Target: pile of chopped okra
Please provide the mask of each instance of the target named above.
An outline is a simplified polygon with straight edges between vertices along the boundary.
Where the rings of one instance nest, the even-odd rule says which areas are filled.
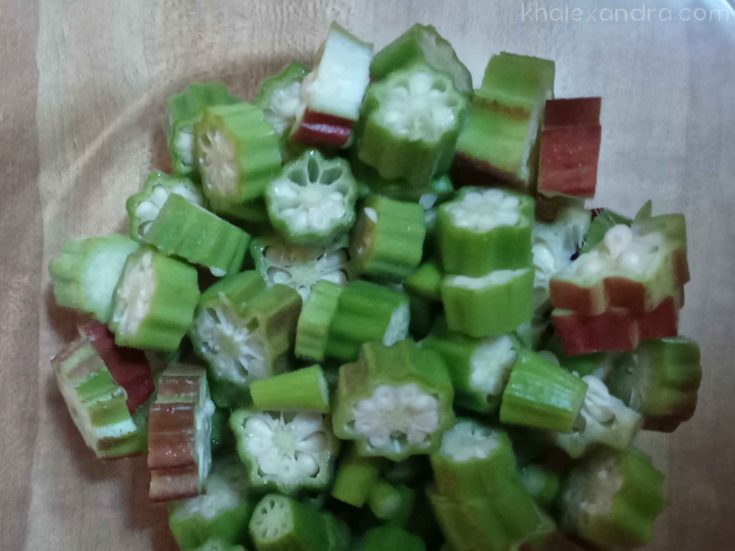
[[[59,388],[87,446],[102,460],[147,453],[151,500],[168,502],[170,528],[181,550],[374,551],[553,549],[563,537],[595,549],[627,550],[650,541],[655,518],[665,507],[664,477],[632,443],[639,430],[672,431],[694,413],[701,373],[698,343],[678,335],[678,316],[688,278],[685,221],[681,214],[654,215],[649,201],[632,217],[583,206],[595,193],[600,142],[600,98],[554,99],[554,61],[502,52],[490,58],[478,89],[450,44],[431,26],[415,25],[375,55],[372,46],[333,23],[310,68],[294,62],[263,82],[256,100],[244,102],[219,83],[193,83],[167,101],[164,115],[172,173],[153,171],[126,203],[130,235],[107,235],[70,240],[49,267],[57,303],[89,315],[77,338],[51,361]]]

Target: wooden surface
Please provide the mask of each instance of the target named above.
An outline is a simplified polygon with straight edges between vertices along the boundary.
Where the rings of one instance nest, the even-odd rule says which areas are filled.
[[[173,549],[163,509],[146,502],[147,474],[143,460],[99,463],[86,451],[53,384],[48,358],[72,335],[75,320],[50,302],[46,265],[70,236],[122,230],[124,223],[124,201],[151,167],[167,168],[161,128],[163,99],[191,79],[221,78],[247,98],[261,79],[292,58],[309,59],[333,17],[379,47],[415,21],[433,23],[450,39],[478,81],[488,56],[503,49],[553,58],[557,61],[556,96],[603,95],[603,141],[597,202],[633,213],[645,198],[652,197],[657,212],[685,211],[688,221],[692,274],[681,330],[701,341],[705,377],[696,418],[672,435],[646,434],[642,440],[668,478],[671,507],[657,523],[654,550],[722,550],[735,548],[735,365],[735,222],[735,13],[728,22],[635,21],[611,22],[601,11],[585,22],[559,21],[564,12],[527,12],[516,2],[464,1],[234,1],[226,2],[142,1],[0,0],[0,284],[0,405],[0,550],[72,550]],[[525,8],[563,8],[565,4],[528,3]],[[704,7],[726,8],[726,2],[709,2]],[[614,1],[597,8],[625,5]]]

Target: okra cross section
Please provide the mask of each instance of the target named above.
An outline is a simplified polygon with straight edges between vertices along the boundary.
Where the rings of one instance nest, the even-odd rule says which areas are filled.
[[[304,490],[323,490],[331,483],[338,449],[338,443],[333,433],[329,417],[319,412],[311,411],[277,412],[260,412],[241,407],[233,412],[230,419],[230,426],[236,438],[238,455],[246,467],[252,488],[267,489],[291,494]]]
[[[378,343],[366,343],[361,348],[357,362],[343,365],[340,370],[333,422],[335,434],[342,439],[354,440],[361,455],[380,456],[399,461],[416,454],[429,454],[438,447],[443,433],[453,420],[452,406],[453,390],[446,367],[438,354],[430,350],[419,348],[414,342],[406,340],[389,347]]]
[[[534,201],[530,197],[499,189],[464,188],[457,194],[456,198],[440,206],[438,212],[437,225],[442,263],[445,273],[479,277],[495,270],[527,268],[531,265],[532,230],[534,217]]]
[[[149,496],[153,501],[166,501],[191,497],[204,493],[206,481],[211,469],[211,420],[215,407],[209,396],[206,374],[202,368],[195,366],[172,364],[162,374],[159,382],[157,398],[150,411],[148,429],[148,467],[151,473]]]
[[[357,196],[357,186],[346,160],[338,158],[325,159],[317,149],[309,149],[301,156],[284,167],[279,177],[268,183],[265,196],[270,222],[289,243],[300,245],[325,245],[350,229],[355,219],[354,207]]]
[[[310,551],[336,551],[340,548],[330,545],[330,524],[327,516],[308,504],[302,503],[293,498],[277,494],[267,494],[258,503],[249,524],[250,535],[257,551],[283,551],[287,550]]]
[[[254,103],[264,110],[265,118],[273,127],[279,136],[284,136],[291,127],[299,113],[301,101],[301,89],[302,81],[309,71],[307,67],[300,63],[291,62],[281,72],[264,80],[261,86],[259,94]]]

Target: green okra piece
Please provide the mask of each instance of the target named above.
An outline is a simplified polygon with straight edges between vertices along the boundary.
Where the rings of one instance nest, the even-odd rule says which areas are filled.
[[[349,551],[352,547],[352,534],[348,525],[343,521],[339,519],[329,512],[322,512],[321,514],[326,526],[327,540],[328,544],[327,551]]]
[[[683,336],[644,341],[634,353],[621,355],[609,378],[610,392],[643,416],[643,429],[672,432],[680,423],[689,419],[696,409],[698,389],[701,383],[702,373],[699,347],[696,342]]]
[[[664,477],[654,466],[646,455],[633,447],[622,451],[603,449],[574,465],[564,481],[558,503],[560,524],[563,531],[599,548],[613,550],[635,548],[651,541],[654,519],[666,507]]]
[[[450,76],[456,90],[464,95],[470,95],[472,91],[472,78],[470,72],[459,59],[451,44],[441,36],[434,26],[417,23],[384,48],[374,56],[370,67],[371,77],[375,80],[381,80],[395,71],[418,62],[422,61],[435,70],[446,74]]]
[[[413,295],[409,295],[410,320],[409,327],[409,333],[412,338],[417,341],[426,337],[431,330],[435,322],[435,318],[439,315],[441,309],[439,303]]]
[[[394,485],[389,483],[384,480],[379,480],[372,488],[368,497],[367,504],[370,510],[376,518],[390,523],[394,525],[404,526],[411,515],[416,495],[415,490],[404,485]]]
[[[426,545],[419,537],[401,528],[394,526],[382,526],[369,530],[363,537],[359,551],[426,551]]]
[[[443,277],[443,273],[437,261],[429,260],[420,265],[412,274],[408,276],[404,283],[406,290],[413,295],[426,299],[437,302],[441,301],[441,284]]]
[[[603,240],[608,230],[617,225],[621,224],[629,226],[634,222],[627,217],[609,209],[600,209],[594,216],[584,237],[584,241],[580,251],[581,253],[585,253],[591,250]]]
[[[314,361],[324,361],[331,326],[336,315],[339,298],[344,288],[327,280],[320,280],[314,284],[308,297],[306,298],[297,323],[295,347],[295,356]]]
[[[421,342],[422,346],[435,351],[442,357],[447,368],[455,390],[455,405],[477,412],[492,413],[499,407],[503,390],[517,357],[518,341],[509,335],[478,339],[451,332],[440,326]]]
[[[312,289],[317,282],[325,280],[340,286],[345,285],[352,275],[349,268],[348,241],[346,235],[324,245],[310,246],[292,245],[276,234],[255,238],[251,244],[250,251],[255,264],[255,268],[269,285],[282,284],[292,287],[298,291],[303,300],[307,299]]]
[[[334,433],[341,439],[356,441],[358,453],[368,456],[382,456],[397,462],[416,454],[429,454],[439,446],[441,436],[453,420],[452,404],[453,390],[446,367],[438,354],[430,350],[419,348],[414,342],[405,340],[388,347],[375,341],[362,344],[359,358],[355,363],[343,365],[339,371],[339,378],[333,414]]]
[[[257,551],[329,551],[329,536],[327,530],[327,524],[323,515],[313,507],[286,496],[275,494],[268,494],[261,499],[256,506],[249,524],[250,535]]]
[[[301,83],[309,71],[308,67],[298,62],[292,62],[287,65],[277,74],[267,78],[263,81],[258,95],[254,103],[264,111],[265,119],[271,124],[278,135],[284,137],[295,122],[301,105]]]
[[[194,125],[201,120],[204,108],[216,105],[226,105],[239,102],[239,99],[229,94],[225,86],[221,82],[201,83],[194,82],[189,84],[181,93],[169,97],[166,105],[165,116],[165,132],[168,146],[172,161],[172,169],[175,174],[186,175],[192,174],[196,169],[194,150]]]
[[[267,184],[280,170],[281,158],[278,137],[259,107],[245,102],[229,105],[223,105],[205,108],[201,120],[194,125],[196,159],[202,182],[204,195],[210,200],[210,206],[217,212],[223,212],[261,197]]]
[[[493,188],[463,188],[454,199],[440,206],[438,211],[437,226],[442,265],[445,273],[478,277],[495,270],[527,268],[531,265],[531,255],[534,202],[532,198],[509,191]]]
[[[559,494],[561,486],[561,478],[560,474],[536,464],[530,464],[519,467],[519,474],[521,483],[526,490],[536,501],[542,508],[549,508],[554,504],[556,499]]]
[[[262,197],[242,203],[236,204],[216,199],[210,199],[208,202],[210,210],[216,213],[227,220],[231,220],[240,224],[249,224],[256,225],[268,223],[268,217],[267,210],[264,199]]]
[[[368,500],[373,486],[379,479],[381,467],[381,462],[379,458],[371,457],[364,457],[359,455],[354,444],[348,444],[340,459],[336,472],[334,484],[331,490],[331,496],[341,502],[357,507],[362,507]]]
[[[402,293],[377,284],[357,279],[346,286],[339,297],[337,309],[331,324],[326,350],[326,356],[346,361],[354,360],[357,356],[361,343],[376,341],[389,346],[407,337],[410,319],[410,313],[408,297]]]
[[[171,194],[155,218],[150,224],[143,236],[143,240],[165,254],[181,258],[193,264],[197,264],[208,268],[214,276],[219,277],[236,273],[241,269],[250,241],[250,235],[243,230],[219,217],[200,206],[194,204],[179,195]]]
[[[363,106],[361,123],[358,130],[358,155],[360,160],[377,170],[383,178],[390,179],[402,178],[414,187],[424,187],[433,178],[448,171],[451,164],[455,146],[464,118],[466,99],[456,90],[452,81],[446,74],[437,72],[423,62],[418,62],[392,73],[383,80],[372,84],[368,89]]]
[[[420,204],[397,201],[378,195],[372,195],[365,200],[359,212],[355,226],[352,231],[350,249],[352,265],[358,274],[391,280],[403,280],[414,271],[421,261],[426,230],[424,220],[424,211]]]
[[[236,438],[238,455],[246,467],[252,488],[260,490],[266,489],[291,494],[304,490],[324,490],[331,482],[334,472],[334,464],[338,450],[338,442],[333,434],[330,419],[326,416],[314,411],[280,412],[259,412],[244,407],[233,411],[230,420],[230,426]]]
[[[226,408],[216,407],[211,420],[211,447],[213,452],[217,452],[224,449],[228,448],[232,440],[232,434],[229,428],[229,419],[230,411]]]
[[[211,538],[206,540],[203,544],[195,549],[195,551],[247,551],[242,545],[236,544],[231,544],[224,541],[218,538]]]
[[[115,333],[115,341],[117,345],[168,351],[176,350],[191,324],[196,306],[200,296],[197,273],[194,268],[176,260],[167,257],[145,246],[129,256],[127,260],[114,295],[114,304],[108,327]]]
[[[532,297],[533,271],[529,268],[514,270],[497,270],[480,277],[472,277],[457,275],[445,276],[442,282],[441,291],[448,329],[474,337],[482,337],[495,336],[510,332],[531,319],[532,311]]]
[[[297,292],[291,288],[283,285],[268,287],[256,271],[248,271],[225,278],[207,290],[198,304],[190,335],[196,353],[207,362],[214,401],[221,407],[234,407],[247,403],[249,385],[253,380],[268,377],[285,371],[289,365],[289,355],[294,343],[296,325],[302,301]]]
[[[214,460],[212,470],[207,480],[207,493],[195,497],[169,503],[168,525],[180,549],[189,550],[204,545],[209,539],[216,539],[224,544],[231,545],[243,542],[247,537],[247,524],[253,511],[255,503],[246,475],[237,457],[228,455]]]
[[[348,231],[355,221],[355,203],[357,196],[357,185],[346,160],[339,158],[327,159],[316,149],[309,149],[301,156],[284,167],[279,176],[270,182],[265,191],[265,198],[270,221],[287,242],[298,245],[308,245],[315,246],[327,244]]]
[[[628,407],[620,400],[610,394],[604,382],[593,376],[589,375],[581,378],[587,385],[587,391],[581,412],[581,416],[577,421],[571,433],[555,433],[554,438],[555,444],[566,451],[571,457],[576,458],[584,455],[591,446],[597,446],[601,445],[622,450],[629,446],[641,426],[643,419],[639,413]]]
[[[353,175],[357,181],[359,198],[363,198],[373,194],[377,194],[400,201],[418,202],[426,209],[451,197],[454,191],[454,187],[448,174],[439,175],[431,179],[426,186],[413,187],[410,182],[403,178],[387,179],[382,177],[378,171],[359,160],[355,153],[350,158],[350,164]]]
[[[500,422],[547,429],[559,432],[571,432],[582,408],[588,387],[585,382],[537,353],[521,348],[502,397],[500,412]]]
[[[154,171],[147,176],[141,190],[127,199],[126,206],[129,222],[129,237],[142,243],[144,236],[166,202],[171,195],[178,195],[193,204],[204,207],[204,198],[198,186],[185,176],[169,175],[159,171]]]
[[[262,411],[315,411],[323,413],[329,413],[329,387],[320,365],[314,365],[271,377],[253,381],[250,386],[250,393],[254,409]]]
[[[128,257],[140,248],[136,242],[120,234],[74,239],[65,243],[59,255],[49,264],[49,268],[54,296],[58,305],[75,309],[92,315],[100,322],[107,323],[112,313],[115,290]]]

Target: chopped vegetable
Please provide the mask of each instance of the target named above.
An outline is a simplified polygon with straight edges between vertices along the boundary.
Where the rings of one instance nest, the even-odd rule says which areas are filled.
[[[629,226],[633,223],[631,219],[612,210],[603,208],[604,209],[594,209],[592,212],[592,221],[584,238],[584,242],[580,252],[583,253],[589,252],[603,240],[606,233],[613,227],[620,224]]]
[[[206,541],[200,546],[195,549],[195,551],[247,551],[242,545],[234,544],[229,544],[218,538],[211,538]]]
[[[257,551],[332,551],[329,542],[328,525],[324,517],[314,508],[306,504],[301,503],[292,498],[276,494],[268,494],[261,499],[256,506],[249,524],[249,531]]]
[[[329,413],[329,390],[327,382],[321,367],[314,365],[264,379],[254,380],[250,386],[250,393],[254,408],[261,411],[267,410],[288,411],[315,411],[323,413]]]
[[[266,120],[271,124],[278,135],[283,136],[287,133],[294,123],[299,113],[302,81],[309,71],[307,67],[300,63],[293,62],[286,65],[281,72],[264,80],[258,96],[255,101],[256,105],[263,109]]]
[[[404,287],[413,295],[433,301],[441,301],[441,283],[443,276],[440,266],[436,261],[430,260],[421,264],[404,282]]]
[[[381,464],[379,458],[373,457],[364,457],[359,455],[355,445],[349,444],[346,451],[341,455],[336,474],[334,484],[331,491],[331,496],[341,502],[357,507],[362,507],[370,497],[371,492],[379,477]]]
[[[296,333],[295,356],[309,360],[318,361],[324,360],[331,326],[336,315],[340,296],[343,288],[327,280],[321,280],[316,282],[312,288],[311,293],[305,301],[298,319]]]
[[[418,537],[400,528],[393,526],[382,526],[370,530],[366,533],[359,547],[359,551],[426,551],[426,544]]]
[[[550,508],[555,502],[559,494],[561,487],[561,476],[556,472],[534,464],[529,464],[520,467],[518,471],[521,483],[526,490],[536,501],[541,507]]]
[[[394,485],[382,480],[380,480],[371,488],[367,503],[370,510],[377,518],[395,525],[401,525],[405,524],[412,512],[415,496],[415,491],[404,485]]]

